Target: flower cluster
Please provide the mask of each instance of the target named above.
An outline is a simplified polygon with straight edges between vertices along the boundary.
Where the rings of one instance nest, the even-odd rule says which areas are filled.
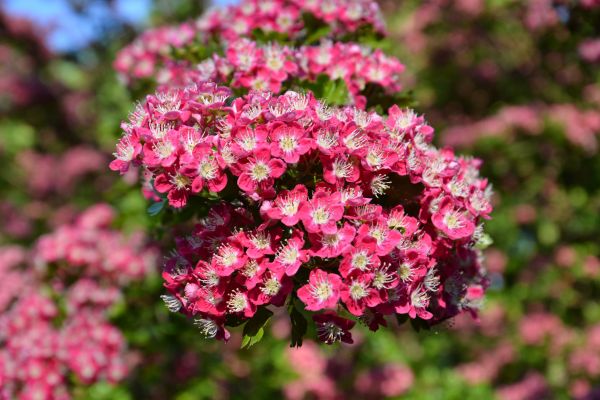
[[[399,78],[405,67],[396,58],[387,56],[380,50],[374,50],[357,44],[325,41],[317,46],[302,46],[294,48],[277,44],[261,45],[248,39],[240,39],[224,45],[224,55],[215,54],[195,66],[183,61],[167,63],[163,69],[157,74],[159,83],[185,87],[199,81],[212,81],[236,88],[260,90],[268,90],[274,93],[280,93],[284,87],[291,87],[294,82],[302,81],[315,82],[321,74],[334,81],[339,79],[343,80],[355,103],[364,109],[365,99],[361,95],[367,84],[377,85],[390,92],[396,92],[402,89]]]
[[[229,8],[225,11],[218,10],[208,13],[195,24],[185,23],[178,27],[164,27],[146,32],[129,46],[121,51],[115,63],[115,67],[125,79],[153,78],[161,84],[185,86],[193,82],[210,80],[238,88],[268,90],[276,93],[289,88],[299,80],[315,81],[319,75],[325,75],[332,80],[343,79],[356,104],[363,108],[367,101],[360,95],[368,83],[376,84],[389,94],[400,90],[399,75],[405,68],[396,58],[385,56],[383,52],[353,43],[335,41],[343,38],[344,31],[340,26],[353,31],[364,25],[380,27],[377,4],[368,0],[355,0],[351,2],[317,1],[279,1],[259,2],[252,0]],[[301,33],[307,34],[301,16],[303,12],[309,12],[330,25],[331,35],[320,38],[320,43],[315,45],[297,45],[293,39]],[[287,38],[284,45],[275,41],[264,45],[258,43],[253,33],[255,29],[271,32],[279,32]],[[199,64],[190,54],[195,46],[210,48],[214,40],[218,41],[217,52],[205,56]]]
[[[185,23],[175,26],[160,27],[146,31],[125,49],[120,52],[114,63],[114,68],[125,76],[130,74],[138,79],[143,78],[148,78],[154,75],[159,66],[168,58],[172,47],[184,46],[192,43],[197,34],[193,25],[189,23]]]
[[[193,196],[208,202],[218,199],[208,215],[190,237],[179,240],[175,255],[167,261],[164,276],[170,294],[165,298],[170,308],[194,317],[208,336],[227,338],[226,318],[250,319],[264,305],[282,306],[290,295],[299,299],[313,316],[319,338],[326,343],[353,341],[349,332],[355,322],[343,316],[361,317],[373,330],[386,323],[384,316],[396,314],[436,322],[476,306],[486,285],[475,245],[484,238],[481,222],[491,211],[489,184],[478,176],[479,161],[455,156],[450,149],[439,150],[432,146],[433,129],[411,110],[392,107],[386,116],[349,107],[331,108],[308,93],[287,92],[279,97],[262,91],[234,99],[227,88],[207,83],[150,96],[132,115],[110,168],[124,172],[132,165],[141,166],[152,174],[153,188],[174,208],[184,207]]]
[[[153,252],[143,251],[143,236],[138,236],[127,239],[120,233],[108,228],[114,218],[114,211],[108,206],[102,204],[93,207],[79,217],[76,223],[61,226],[52,233],[40,237],[36,245],[34,261],[38,269],[43,270],[54,264],[60,263],[65,265],[65,273],[74,274],[81,277],[87,277],[100,279],[119,284],[142,278],[149,272],[153,257]]]
[[[171,59],[170,53],[173,48],[181,48],[192,44],[196,40],[203,44],[207,43],[211,37],[226,41],[234,41],[242,37],[255,38],[255,31],[259,30],[266,33],[276,32],[292,40],[300,39],[307,32],[302,17],[306,12],[331,27],[330,37],[335,36],[339,37],[369,25],[377,32],[383,33],[385,29],[378,5],[373,0],[353,0],[349,1],[327,0],[243,0],[240,4],[232,5],[224,9],[216,8],[208,12],[194,22],[187,22],[177,26],[161,27],[148,30],[120,52],[113,66],[125,77],[144,78],[152,77],[156,72],[157,65]]]
[[[114,216],[111,209],[103,204],[87,209],[74,224],[61,227],[55,232],[41,238],[31,252],[15,247],[0,248],[1,299],[0,306],[0,342],[2,346],[0,350],[0,397],[30,399],[44,398],[69,399],[70,373],[85,385],[102,380],[118,383],[125,377],[130,366],[127,357],[126,343],[120,331],[107,320],[107,311],[120,297],[120,288],[127,281],[141,279],[155,261],[154,251],[142,247],[139,239],[127,240],[120,233],[107,229]]]
[[[341,35],[357,31],[360,27],[370,26],[377,32],[384,33],[385,29],[382,17],[377,3],[371,0],[254,0],[244,0],[237,5],[233,5],[223,9],[215,9],[208,12],[197,21],[197,25],[201,30],[229,40],[242,36],[250,36],[257,28],[266,32],[275,32],[283,34],[295,39],[304,34],[305,24],[301,17],[305,13],[310,13],[313,17],[330,26],[332,34]]]

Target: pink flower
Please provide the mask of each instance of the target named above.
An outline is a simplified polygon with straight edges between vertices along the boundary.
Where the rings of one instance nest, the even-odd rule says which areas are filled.
[[[304,241],[301,232],[296,229],[293,233],[291,238],[287,240],[287,242],[280,247],[275,257],[272,267],[275,271],[283,270],[289,276],[295,275],[301,265],[309,260],[309,256],[308,251],[302,249],[304,245]]]
[[[166,133],[160,133],[165,136],[152,141],[146,142],[143,148],[144,157],[144,161],[148,166],[153,167],[161,166],[167,168],[172,166],[177,159],[180,149],[178,133],[174,130],[170,130]]]
[[[369,274],[360,274],[355,277],[350,279],[348,283],[342,286],[340,294],[342,300],[348,309],[353,315],[360,316],[362,315],[367,307],[374,307],[381,303],[381,299],[379,295],[379,291],[372,287],[373,275]]]
[[[300,217],[306,230],[310,233],[315,233],[322,232],[328,234],[332,234],[337,232],[336,222],[343,217],[344,209],[340,202],[339,193],[329,194],[324,191],[318,191],[314,194],[312,199],[303,203],[300,208]]]
[[[272,186],[275,178],[279,178],[286,171],[286,166],[284,162],[279,159],[271,158],[268,150],[264,149],[258,151],[253,157],[249,157],[243,168],[243,171],[238,179],[238,186],[247,193],[266,192],[272,190]]]
[[[214,255],[212,259],[211,265],[213,265],[219,276],[228,276],[245,265],[247,258],[239,244],[233,242],[222,244]]]
[[[250,233],[241,232],[235,237],[246,249],[246,253],[250,258],[257,259],[267,255],[271,255],[275,253],[274,248],[276,242],[278,242],[281,236],[281,230],[260,230]]]
[[[431,218],[434,225],[438,229],[448,237],[455,240],[471,237],[475,230],[475,225],[468,212],[456,208],[451,198],[446,197],[440,202],[438,211]]]
[[[372,248],[375,253],[379,256],[385,256],[399,243],[402,238],[402,234],[398,231],[394,229],[389,229],[387,220],[381,217],[372,223],[368,224],[364,224],[359,227],[357,234],[356,242],[366,247]]]
[[[347,223],[345,223],[343,227],[337,230],[337,232],[329,234],[324,233],[314,234],[308,234],[312,245],[309,255],[324,258],[333,258],[342,255],[351,248],[351,243],[354,238],[356,230],[352,226]]]
[[[342,260],[340,264],[339,271],[344,278],[357,271],[357,273],[370,271],[374,268],[379,265],[380,261],[378,257],[375,255],[373,250],[363,247],[354,247],[351,251],[344,252]]]
[[[274,157],[278,157],[282,159],[287,163],[294,164],[299,161],[300,156],[308,152],[311,147],[311,139],[307,138],[303,129],[299,126],[295,124],[288,125],[281,123],[276,123],[270,134],[271,142],[271,153]]]
[[[273,202],[269,201],[264,201],[260,211],[266,214],[269,218],[279,220],[285,225],[289,227],[296,225],[300,218],[299,212],[301,204],[307,200],[308,194],[306,187],[300,184],[290,191],[285,190],[281,191]]]
[[[335,274],[331,274],[319,269],[315,269],[310,272],[309,279],[309,283],[298,289],[298,296],[306,305],[306,309],[310,311],[316,311],[327,308],[331,309],[335,308],[340,297],[340,292],[342,285],[341,277]]]
[[[191,186],[193,192],[197,193],[203,190],[206,186],[210,192],[217,193],[224,189],[227,184],[227,175],[223,172],[218,163],[217,156],[208,145],[200,145],[195,147],[192,154],[182,158],[183,165],[181,169],[182,173],[189,177],[193,178]]]
[[[122,174],[126,172],[131,164],[142,151],[142,147],[139,141],[139,136],[134,132],[125,135],[120,139],[117,145],[117,151],[113,154],[115,158],[109,165],[110,169],[114,171],[118,171]]]
[[[313,319],[316,325],[317,333],[318,338],[325,343],[330,345],[337,342],[342,342],[352,344],[353,340],[350,331],[354,326],[355,322],[338,316],[338,315],[333,312],[328,311],[320,314],[313,315]]]
[[[187,203],[190,187],[190,179],[185,175],[179,172],[168,173],[166,172],[157,176],[154,183],[154,188],[160,193],[167,193],[167,197],[170,205],[176,208],[184,207]]]
[[[228,313],[233,314],[241,314],[247,318],[251,318],[255,314],[256,310],[256,305],[248,299],[248,294],[239,288],[234,288],[228,292],[225,298]]]
[[[255,305],[272,304],[276,306],[281,306],[284,304],[287,297],[293,288],[293,281],[282,271],[276,271],[270,270],[263,274],[261,282],[251,290],[250,295],[251,300]]]
[[[413,319],[418,317],[425,320],[429,320],[433,317],[432,313],[426,310],[429,304],[430,299],[430,295],[422,285],[413,285],[412,287],[404,286],[400,286],[394,290],[395,302],[395,311],[399,314],[408,314]]]

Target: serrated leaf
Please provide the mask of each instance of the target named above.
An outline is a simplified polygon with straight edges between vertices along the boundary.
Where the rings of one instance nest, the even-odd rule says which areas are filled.
[[[155,216],[157,215],[165,208],[166,202],[164,199],[163,201],[157,202],[148,207],[147,211],[150,216]]]

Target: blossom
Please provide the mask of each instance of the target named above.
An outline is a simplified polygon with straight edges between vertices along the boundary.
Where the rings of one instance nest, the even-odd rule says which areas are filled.
[[[269,152],[263,149],[255,153],[253,157],[250,157],[243,167],[243,171],[238,178],[238,184],[241,189],[249,193],[253,193],[258,191],[265,192],[270,191],[274,178],[278,178],[285,172],[286,168],[285,163],[279,159],[275,158],[271,158]]]
[[[330,274],[320,269],[316,269],[311,271],[308,284],[305,285],[298,289],[298,297],[307,305],[306,310],[315,311],[328,308],[335,308],[340,296],[340,291],[342,284],[341,278],[335,274]]]
[[[226,339],[226,326],[251,319],[261,307],[281,307],[300,299],[308,313],[326,309],[362,318],[373,331],[386,324],[384,315],[407,315],[435,324],[466,310],[473,310],[480,299],[471,294],[487,287],[478,246],[484,236],[482,221],[491,214],[491,190],[487,180],[479,177],[480,162],[433,146],[433,128],[412,110],[394,106],[378,112],[365,110],[368,101],[388,98],[401,89],[398,78],[404,67],[399,61],[367,46],[347,41],[347,33],[376,22],[377,5],[369,0],[350,0],[342,9],[336,1],[275,0],[267,2],[244,0],[224,13],[211,11],[191,27],[196,37],[183,28],[181,40],[160,38],[161,51],[141,45],[157,70],[158,91],[146,97],[124,124],[112,168],[121,172],[134,165],[144,171],[148,198],[168,203],[170,207],[188,209],[199,218],[197,225],[175,236],[175,248],[164,264],[165,301],[169,308],[196,320],[204,335]],[[332,318],[329,312],[315,319],[320,336],[329,343],[350,340],[351,321]],[[308,14],[331,25],[331,31],[308,45],[299,42],[311,29],[300,16]],[[319,99],[305,88],[314,83],[335,87],[340,99]],[[211,45],[216,51],[200,60],[187,58],[191,47]],[[276,42],[264,44],[257,31],[276,32],[290,46]],[[168,49],[175,50],[181,57],[173,60]],[[190,209],[189,198],[202,206]],[[332,100],[346,105],[330,106]]]
[[[181,170],[184,175],[194,179],[191,183],[192,191],[196,193],[201,191],[205,187],[213,193],[217,193],[224,189],[227,184],[227,176],[220,167],[217,156],[208,145],[202,146],[198,145],[193,146],[192,154],[182,158],[182,166]]]
[[[270,134],[271,144],[271,154],[275,157],[279,157],[289,164],[293,164],[298,162],[301,155],[307,153],[310,149],[312,143],[310,139],[305,137],[304,131],[300,126],[296,125],[276,124]]]
[[[364,312],[366,307],[374,307],[381,303],[381,299],[378,290],[372,286],[373,279],[373,275],[369,274],[361,274],[352,278],[343,286],[340,293],[341,299],[351,313],[357,316],[361,316]]]
[[[342,342],[350,344],[354,342],[350,331],[356,323],[354,321],[340,317],[336,314],[332,312],[326,312],[319,314],[314,314],[313,319],[316,325],[318,338],[325,343],[330,345],[337,342]]]
[[[432,216],[432,221],[436,228],[437,228],[450,238],[453,239],[460,239],[471,236],[475,230],[475,225],[470,217],[468,212],[458,210],[453,204],[453,200],[447,197],[441,201],[438,211]]]
[[[279,193],[274,201],[264,201],[260,211],[264,213],[270,218],[280,220],[285,225],[289,227],[296,225],[300,218],[299,212],[301,203],[302,204],[307,201],[308,191],[304,185],[298,184],[291,191],[283,190]]]
[[[329,194],[324,191],[318,191],[313,195],[312,199],[304,202],[300,207],[299,213],[305,228],[309,233],[313,233],[322,232],[326,234],[333,234],[337,232],[336,222],[342,218],[344,210],[340,202],[339,195],[333,194]]]

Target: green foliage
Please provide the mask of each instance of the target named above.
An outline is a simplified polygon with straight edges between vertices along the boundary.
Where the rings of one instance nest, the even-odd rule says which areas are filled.
[[[259,307],[256,313],[244,326],[243,333],[243,337],[242,341],[241,348],[249,348],[260,341],[264,334],[264,330],[265,326],[270,318],[272,317],[273,313],[265,307]]]

